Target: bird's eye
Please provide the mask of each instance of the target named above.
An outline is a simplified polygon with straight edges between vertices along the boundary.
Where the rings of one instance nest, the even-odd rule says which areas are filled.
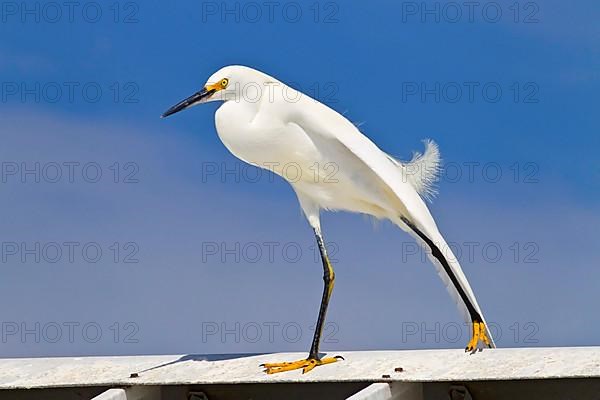
[[[223,78],[221,82],[220,83],[222,88],[226,88],[229,82],[229,81],[226,77],[224,80]]]

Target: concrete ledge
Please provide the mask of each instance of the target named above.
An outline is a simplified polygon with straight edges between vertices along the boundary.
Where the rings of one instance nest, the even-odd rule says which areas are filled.
[[[345,361],[320,367],[305,375],[295,371],[272,375],[264,374],[258,364],[266,362],[289,361],[305,357],[306,353],[288,353],[253,355],[196,355],[95,357],[6,359],[0,360],[0,389],[20,389],[99,386],[117,387],[135,385],[191,385],[268,383],[339,382],[426,382],[519,380],[569,378],[600,378],[600,347],[576,347],[572,348],[524,348],[487,350],[471,355],[461,350],[429,350],[338,352],[328,354],[345,356]],[[131,377],[131,373],[137,373],[138,377]]]

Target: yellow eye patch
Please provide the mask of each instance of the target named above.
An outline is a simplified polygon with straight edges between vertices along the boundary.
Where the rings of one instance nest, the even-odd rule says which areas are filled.
[[[225,89],[228,85],[229,81],[227,78],[225,78],[216,83],[211,85],[207,85],[206,88],[208,90],[212,90],[217,91]]]

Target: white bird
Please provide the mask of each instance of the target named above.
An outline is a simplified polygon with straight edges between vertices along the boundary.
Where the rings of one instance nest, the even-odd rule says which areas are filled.
[[[489,347],[495,346],[479,305],[459,263],[439,231],[423,198],[432,193],[432,184],[437,177],[440,159],[437,144],[428,140],[423,155],[416,153],[411,162],[405,163],[396,160],[379,148],[346,118],[327,106],[260,71],[244,66],[226,66],[212,75],[201,90],[172,107],[163,114],[163,118],[185,109],[205,102],[223,101],[215,115],[215,125],[220,138],[229,151],[238,158],[252,165],[270,170],[286,179],[294,189],[302,209],[315,234],[321,253],[324,271],[324,290],[314,336],[308,357],[299,361],[263,364],[266,373],[272,373],[300,369],[307,372],[320,365],[336,362],[343,357],[322,357],[318,349],[328,304],[334,287],[334,271],[327,255],[320,223],[320,210],[338,210],[366,214],[381,219],[388,219],[415,238],[427,251],[441,278],[472,330],[472,337],[464,350],[475,352],[482,342]]]

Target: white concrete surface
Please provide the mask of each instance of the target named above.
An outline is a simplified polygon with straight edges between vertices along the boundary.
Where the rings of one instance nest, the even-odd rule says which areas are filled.
[[[574,348],[528,348],[487,350],[471,355],[458,350],[365,351],[361,352],[337,352],[328,354],[345,356],[344,361],[316,368],[307,375],[294,371],[271,375],[264,374],[258,364],[268,362],[289,361],[305,357],[306,353],[286,353],[228,357],[224,356],[191,356],[171,355],[159,356],[4,359],[0,360],[0,389],[40,388],[82,386],[157,385],[174,385],[291,382],[329,382],[352,381],[379,382],[393,381],[420,382],[531,379],[600,377],[600,347],[578,347]],[[131,379],[130,374],[138,372],[139,376]],[[403,368],[398,373],[395,368]]]

